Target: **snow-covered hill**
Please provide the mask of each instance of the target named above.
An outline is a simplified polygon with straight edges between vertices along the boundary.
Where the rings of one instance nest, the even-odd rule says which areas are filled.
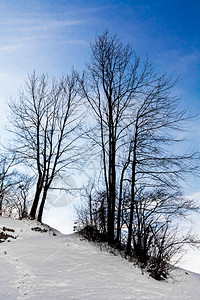
[[[135,300],[144,299],[148,300],[159,299],[178,299],[182,300],[187,299],[200,299],[200,275],[195,273],[187,272],[181,269],[174,270],[167,282],[158,282],[146,275],[142,275],[140,269],[120,257],[101,250],[93,244],[80,239],[79,234],[64,235],[34,221],[25,220],[21,221],[4,218],[0,218],[0,234],[3,241],[8,235],[13,236],[7,238],[5,242],[0,243],[0,300],[7,299],[11,300],[16,299],[56,299],[97,300],[118,299],[122,300],[129,299]]]

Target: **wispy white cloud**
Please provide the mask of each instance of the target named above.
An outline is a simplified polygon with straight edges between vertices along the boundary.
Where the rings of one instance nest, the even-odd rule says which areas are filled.
[[[57,46],[59,44],[65,44],[87,46],[88,44],[85,40],[81,39],[67,39],[63,40],[62,36],[59,37],[55,35],[51,34],[42,35],[42,34],[16,39],[12,39],[8,40],[5,42],[0,44],[0,53],[7,54],[19,52],[27,51],[27,49],[32,49],[37,46],[43,42],[45,43],[47,41],[56,39]]]
[[[30,19],[32,20],[26,19],[13,19],[15,20],[10,19],[12,20],[0,21],[0,31],[6,30],[13,31],[14,28],[17,31],[21,31],[28,32],[26,31],[46,30],[50,30],[68,27],[75,26],[82,24],[86,22],[86,20],[60,20],[62,21],[47,19],[49,20],[43,19],[44,20],[34,19]]]
[[[21,52],[24,50],[25,50],[31,46],[32,46],[34,41],[43,40],[47,39],[51,36],[47,35],[36,35],[34,36],[20,37],[12,39],[7,39],[3,42],[1,42],[0,47],[0,52],[5,54],[8,53],[17,52]]]
[[[193,66],[197,65],[200,61],[200,54],[199,50],[195,50],[195,48],[193,51],[188,53],[184,53],[184,51],[181,52],[177,50],[172,50],[167,52],[161,53],[157,57],[157,63],[159,63],[163,64],[163,61],[168,67],[169,71],[177,70],[180,74],[186,73],[189,69],[189,72]]]
[[[16,51],[21,51],[26,49],[31,46],[35,46],[42,41],[56,41],[56,43],[63,43],[63,37],[65,34],[65,42],[67,41],[65,31],[68,28],[75,26],[79,26],[88,21],[83,19],[65,20],[60,20],[45,15],[44,18],[39,17],[35,15],[30,15],[30,18],[27,18],[16,16],[12,18],[11,16],[5,20],[0,20],[0,53],[10,53]],[[67,43],[74,44],[84,44],[84,41],[81,39],[69,39]]]
[[[84,22],[81,20],[74,20],[70,21],[40,21],[35,25],[28,27],[22,29],[25,31],[36,31],[41,30],[46,31],[51,30],[62,29],[64,28],[73,26],[82,24]]]
[[[19,45],[13,44],[9,44],[11,45],[6,45],[0,46],[0,52],[9,53],[9,52],[13,52],[20,49]]]

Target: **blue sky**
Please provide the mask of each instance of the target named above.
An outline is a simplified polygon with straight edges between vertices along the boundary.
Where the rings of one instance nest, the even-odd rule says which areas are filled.
[[[112,34],[117,33],[118,37],[125,43],[130,43],[137,54],[143,59],[147,53],[157,73],[171,73],[175,76],[181,76],[181,81],[174,91],[182,96],[182,105],[189,108],[193,113],[200,113],[200,0],[135,0],[130,1],[100,0],[39,0],[0,0],[0,102],[1,106],[0,115],[0,125],[6,122],[5,112],[6,108],[5,100],[11,97],[16,97],[19,89],[27,75],[35,70],[40,73],[44,72],[54,76],[70,72],[72,66],[80,71],[84,69],[85,63],[89,57],[89,42],[106,29]],[[188,135],[191,148],[200,148],[200,120],[198,119],[193,125]],[[200,185],[198,179],[190,188],[186,187],[187,192],[200,194]]]
[[[200,103],[198,99],[200,95],[199,75],[200,69],[200,21],[199,17],[200,1],[176,0],[153,0],[119,1],[57,0],[30,1],[20,0],[0,0],[0,97],[7,97],[16,95],[16,91],[26,76],[34,70],[41,72],[47,72],[54,75],[69,72],[72,66],[80,70],[84,68],[85,62],[88,58],[89,43],[97,35],[107,29],[112,33],[117,33],[120,39],[125,43],[130,43],[141,58],[148,54],[155,68],[159,72],[173,73],[176,77],[181,75],[182,81],[179,87],[185,103],[193,104],[194,109],[200,110]]]

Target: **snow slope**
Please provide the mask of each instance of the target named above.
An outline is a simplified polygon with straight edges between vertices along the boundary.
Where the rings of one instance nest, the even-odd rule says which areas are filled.
[[[56,299],[63,299],[68,300],[73,299],[80,300],[85,299],[105,300],[110,299],[117,300],[134,299],[132,300],[177,299],[200,299],[200,274],[185,271],[181,269],[174,270],[170,279],[166,282],[158,282],[146,275],[142,275],[140,270],[128,261],[124,260],[120,257],[99,249],[95,245],[80,239],[77,234],[69,235],[63,235],[58,232],[54,236],[54,231],[47,226],[40,225],[34,221],[25,220],[21,221],[4,218],[0,218],[0,231],[15,236],[19,236],[15,239],[9,238],[4,242],[0,244],[0,300],[5,299],[13,300],[14,299]],[[39,228],[47,232],[34,231],[30,228]],[[8,230],[13,228],[15,232]]]

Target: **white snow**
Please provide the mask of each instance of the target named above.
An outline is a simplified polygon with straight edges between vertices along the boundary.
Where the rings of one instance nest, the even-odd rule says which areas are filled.
[[[182,300],[187,299],[195,300],[200,298],[200,274],[185,271],[181,269],[174,270],[167,281],[163,282],[156,281],[146,274],[142,275],[140,269],[127,261],[106,251],[101,251],[99,247],[81,239],[78,234],[66,235],[56,232],[56,236],[53,235],[53,231],[46,226],[41,226],[37,222],[28,220],[24,221],[13,220],[8,218],[0,218],[0,233],[4,227],[16,230],[13,232],[9,231],[4,228],[4,232],[18,237],[15,239],[9,238],[10,242],[0,243],[0,299],[35,299],[39,300],[52,299],[101,300],[123,300],[127,299],[131,300],[178,299]],[[30,230],[34,227],[40,227],[49,231],[43,233]]]

